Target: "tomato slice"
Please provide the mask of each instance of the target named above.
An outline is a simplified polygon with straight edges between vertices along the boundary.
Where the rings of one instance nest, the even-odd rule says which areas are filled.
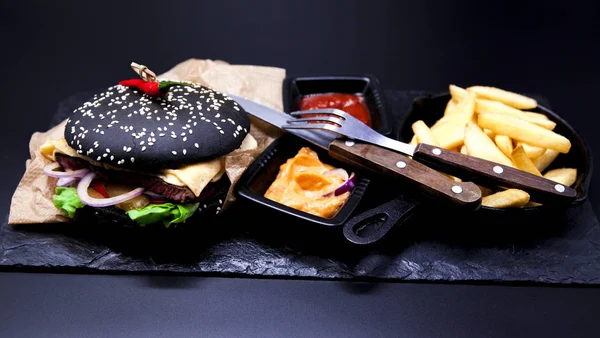
[[[93,181],[90,185],[92,188],[106,198],[108,198],[110,197],[107,192],[105,187],[104,182],[100,181]]]

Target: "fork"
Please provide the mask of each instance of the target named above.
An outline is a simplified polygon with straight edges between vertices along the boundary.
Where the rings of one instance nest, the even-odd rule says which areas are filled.
[[[539,176],[508,166],[426,144],[420,143],[415,146],[395,140],[380,134],[348,113],[338,109],[325,108],[291,112],[290,115],[298,118],[288,120],[286,125],[282,126],[283,129],[321,129],[336,133],[349,139],[361,141],[408,155],[413,159],[437,170],[489,187],[521,189],[529,193],[532,201],[550,204],[564,204],[571,203],[577,195],[576,190]]]

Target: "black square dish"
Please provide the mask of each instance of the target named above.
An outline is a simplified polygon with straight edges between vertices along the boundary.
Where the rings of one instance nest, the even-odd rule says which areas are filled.
[[[259,155],[244,172],[235,186],[235,193],[241,197],[267,207],[304,220],[327,226],[338,226],[343,224],[351,215],[363,197],[369,184],[370,180],[363,175],[358,174],[355,188],[351,191],[350,195],[344,204],[332,218],[325,218],[295,209],[266,198],[264,195],[280,171],[280,166],[290,158],[294,157],[302,147],[308,147],[317,153],[320,161],[338,168],[346,169],[349,173],[353,172],[349,167],[330,157],[326,150],[321,149],[291,134],[286,134],[276,140]]]
[[[300,104],[303,97],[318,94],[328,94],[332,93],[353,94],[357,95],[363,98],[371,120],[371,127],[380,134],[388,136],[392,133],[392,126],[390,120],[390,114],[387,102],[384,94],[377,78],[371,75],[363,76],[325,76],[289,77],[284,80],[283,85],[283,100],[285,112],[290,113],[290,112],[300,110]]]

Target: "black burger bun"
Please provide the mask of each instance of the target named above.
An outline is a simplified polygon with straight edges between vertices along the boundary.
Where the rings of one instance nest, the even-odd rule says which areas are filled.
[[[239,148],[250,128],[250,120],[248,115],[240,105],[228,96],[206,87],[197,85],[193,86],[179,85],[172,86],[164,96],[148,96],[138,89],[117,85],[96,94],[87,102],[73,111],[67,122],[64,135],[68,144],[80,154],[94,161],[126,169],[150,171],[164,169],[175,169],[190,164],[211,160],[225,155]]]

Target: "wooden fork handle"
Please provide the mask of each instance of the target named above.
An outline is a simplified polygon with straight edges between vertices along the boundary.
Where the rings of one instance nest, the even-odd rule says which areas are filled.
[[[329,154],[336,159],[394,178],[400,179],[429,196],[441,201],[445,201],[469,209],[477,209],[481,204],[481,191],[473,182],[456,182],[445,175],[418,162],[396,152],[370,144],[351,141],[335,140],[329,146]]]
[[[527,172],[503,165],[471,156],[425,144],[419,144],[415,150],[413,158],[441,171],[491,187],[510,188],[522,189],[530,194],[532,201],[548,204],[569,204],[576,198],[577,192],[573,189],[542,177],[531,174]]]

